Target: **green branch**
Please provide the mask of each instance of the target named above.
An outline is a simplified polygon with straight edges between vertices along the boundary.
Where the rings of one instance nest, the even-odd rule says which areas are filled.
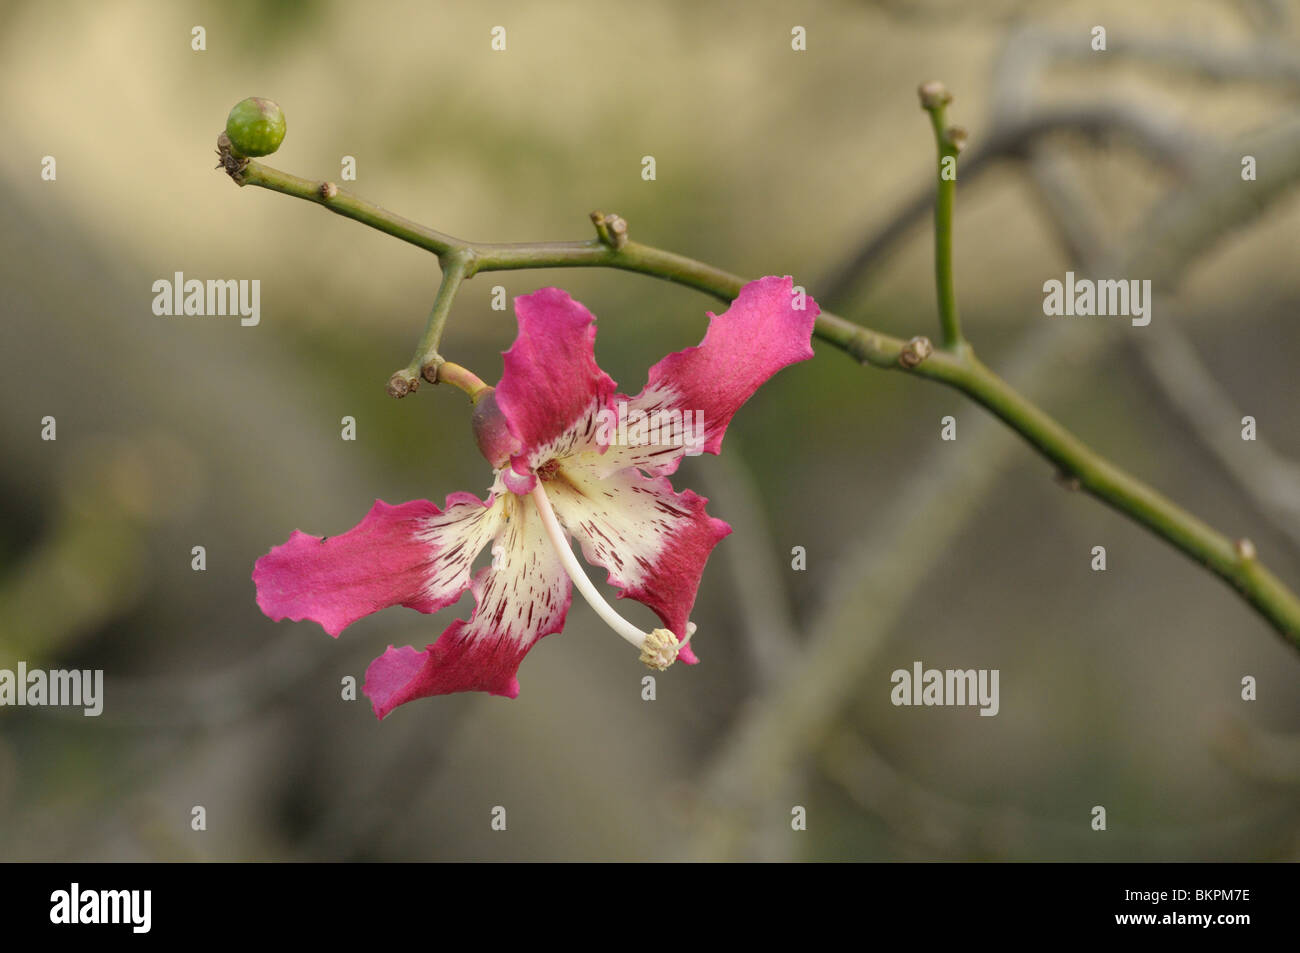
[[[952,386],[992,412],[1054,465],[1067,480],[1142,525],[1227,582],[1294,647],[1300,648],[1300,598],[1259,563],[1249,540],[1231,540],[1093,451],[979,361],[960,333],[951,276],[951,196],[956,182],[940,180],[935,231],[947,237],[936,241],[936,273],[944,347],[935,350],[923,336],[906,341],[858,325],[824,310],[816,321],[814,335],[865,364],[900,370]],[[429,321],[410,366],[394,374],[388,390],[398,397],[414,389],[419,377],[436,381],[441,334],[460,283],[480,272],[561,267],[604,267],[636,272],[685,285],[730,303],[747,280],[704,263],[627,239],[625,223],[617,217],[593,213],[598,237],[584,242],[480,243],[461,240],[417,224],[364,201],[330,183],[299,178],[246,159],[225,168],[237,184],[263,187],[313,202],[438,255],[444,275]],[[959,149],[959,137],[943,127],[943,103],[930,109],[941,151]]]
[[[933,81],[922,84],[918,91],[922,106],[930,115],[938,156],[936,171],[935,224],[935,267],[937,299],[943,348],[949,350],[960,349],[965,345],[957,309],[953,272],[952,233],[956,183],[957,157],[965,143],[966,135],[962,129],[947,126],[946,107],[953,99],[943,84]]]
[[[461,251],[449,252],[442,258],[443,275],[426,325],[426,329],[417,345],[416,350],[411,362],[405,370],[405,375],[413,378],[417,375],[436,383],[438,379],[438,367],[445,363],[438,350],[454,299],[462,282],[469,274],[470,256]]]

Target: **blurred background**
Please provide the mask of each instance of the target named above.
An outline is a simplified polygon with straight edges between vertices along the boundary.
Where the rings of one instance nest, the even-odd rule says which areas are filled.
[[[1300,280],[1300,4],[1257,0],[1106,2],[380,3],[8,3],[1,9],[0,430],[0,668],[103,668],[105,710],[0,709],[0,860],[1295,859],[1300,849],[1300,657],[1221,582],[1098,502],[1061,486],[1047,464],[956,391],[860,366],[830,346],[775,378],[736,416],[721,456],[688,459],[675,478],[736,528],[710,560],[696,608],[698,665],[660,674],[654,702],[641,699],[642,667],[581,601],[523,664],[517,701],[467,694],[414,702],[378,724],[365,699],[343,700],[340,686],[389,644],[422,646],[472,608],[470,597],[432,617],[396,608],[357,622],[335,642],[313,623],[271,623],[255,606],[252,563],[295,529],[332,536],[356,524],[372,504],[487,490],[491,474],[472,443],[463,395],[432,386],[394,402],[384,386],[413,350],[439,278],[432,256],[302,201],[233,183],[214,167],[213,143],[235,101],[259,94],[283,106],[289,131],[271,166],[339,182],[342,156],[355,156],[357,194],[459,237],[504,241],[588,238],[592,208],[622,213],[633,237],[750,276],[791,273],[827,308],[897,336],[936,333],[929,210],[934,143],[914,88],[937,77],[956,94],[949,116],[970,132],[957,198],[956,280],[966,331],[983,358],[1099,451],[1232,537],[1248,536],[1281,579],[1300,586],[1300,426],[1297,422]],[[715,300],[641,275],[587,270],[480,275],[457,299],[442,353],[495,381],[515,323],[488,303],[495,283],[514,295],[559,283],[600,316],[599,362],[630,392],[664,353],[698,342]],[[1043,317],[1041,284],[1068,271],[1155,281],[1153,323]],[[891,671],[924,666],[1000,670],[1000,713],[890,705]],[[261,279],[261,322],[153,315],[153,281],[185,277]],[[939,441],[943,416],[957,418],[958,440]],[[1259,441],[1240,440],[1245,414],[1257,418]],[[339,439],[343,415],[356,417],[357,441]],[[1241,701],[1242,677],[1258,679],[1258,700]],[[1107,572],[1090,570],[1095,545],[1107,547]],[[506,26],[507,51],[490,50],[494,25]],[[1258,161],[1258,181],[1240,179],[1245,154]],[[41,440],[42,417],[57,418],[57,441]],[[490,829],[496,805],[508,809],[508,831]],[[1091,830],[1093,806],[1107,808],[1107,831]],[[657,180],[641,180],[643,155],[656,157]],[[1095,25],[1107,29],[1107,51],[1090,49]],[[195,545],[206,547],[207,571],[190,568]]]

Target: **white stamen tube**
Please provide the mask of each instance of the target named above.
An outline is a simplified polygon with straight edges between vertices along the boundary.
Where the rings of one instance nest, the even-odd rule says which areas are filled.
[[[676,657],[679,646],[675,635],[665,629],[657,629],[647,634],[624,618],[608,603],[591,582],[574,554],[565,532],[558,522],[540,479],[530,492],[549,538],[573,584],[600,617],[618,634],[642,653],[641,660],[651,667],[661,670],[667,668]],[[687,640],[695,633],[695,623],[688,623]]]

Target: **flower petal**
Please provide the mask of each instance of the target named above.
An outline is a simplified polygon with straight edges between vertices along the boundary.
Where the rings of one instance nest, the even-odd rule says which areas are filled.
[[[422,697],[466,691],[482,691],[513,698],[518,694],[517,668],[526,654],[542,637],[562,630],[571,598],[571,583],[548,539],[539,515],[528,497],[506,496],[507,521],[493,550],[496,566],[479,570],[471,584],[477,605],[469,621],[457,620],[421,653],[412,648],[390,648],[368,667],[364,689],[378,718],[383,718],[397,706]]]
[[[626,399],[629,423],[638,411],[648,415],[652,434],[655,420],[662,419],[665,434],[674,421],[685,421],[688,438],[697,445],[691,452],[718,453],[731,418],[762,384],[783,367],[813,357],[810,340],[819,308],[811,297],[803,297],[803,310],[797,310],[792,278],[771,276],[747,283],[725,313],[710,316],[710,325],[700,345],[668,355],[650,369],[646,386],[636,397],[614,400],[614,407]],[[628,466],[637,466],[656,476],[674,473],[688,447],[680,441],[635,441],[635,434],[628,442],[611,445],[602,466],[607,473]],[[703,425],[701,434],[689,425],[697,420]]]
[[[633,467],[603,476],[601,457],[593,452],[564,460],[555,475],[544,485],[561,524],[581,542],[585,559],[608,570],[608,582],[621,589],[620,598],[629,597],[648,605],[680,640],[686,638],[686,628],[707,558],[715,545],[732,531],[728,523],[705,514],[706,499],[688,490],[678,495],[666,477],[648,478]],[[697,661],[689,646],[683,646],[679,658],[688,664]]]
[[[523,448],[515,459],[515,469],[522,473],[540,448],[555,443],[567,432],[605,406],[616,389],[614,381],[597,366],[594,355],[595,320],[588,310],[559,288],[547,288],[514,299],[519,332],[513,346],[503,354],[504,372],[494,396],[512,434]]]
[[[394,605],[403,605],[428,614],[455,602],[470,584],[470,569],[477,555],[496,532],[503,507],[483,502],[467,492],[448,495],[445,512],[429,501],[415,501],[393,506],[378,500],[359,525],[339,536],[320,538],[295,530],[287,541],[257,560],[252,576],[257,588],[257,604],[270,619],[314,620],[333,637],[359,618]]]

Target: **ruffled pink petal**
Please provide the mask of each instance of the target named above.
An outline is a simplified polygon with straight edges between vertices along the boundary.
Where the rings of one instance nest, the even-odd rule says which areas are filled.
[[[715,545],[732,531],[728,523],[705,514],[706,499],[688,490],[678,495],[665,477],[648,478],[632,467],[607,476],[601,474],[599,455],[586,454],[563,461],[557,473],[543,485],[560,521],[581,543],[586,560],[609,570],[608,582],[622,590],[619,598],[632,598],[648,606],[680,640],[684,638],[707,558]],[[688,645],[678,655],[683,662],[693,663],[697,660]]]
[[[313,619],[333,637],[359,618],[397,604],[428,614],[455,602],[470,584],[470,569],[476,557],[497,530],[502,507],[483,502],[467,492],[449,495],[445,512],[426,500],[392,506],[378,500],[360,524],[342,535],[320,538],[295,530],[287,541],[257,560],[252,576],[256,585],[258,606],[274,621]]]
[[[647,416],[647,433],[652,434],[655,420],[662,435],[680,425],[685,440],[677,438],[637,442],[631,434],[626,443],[613,442],[602,465],[607,473],[626,466],[637,466],[656,476],[674,472],[693,441],[695,452],[718,453],[732,416],[766,380],[787,365],[812,358],[811,334],[820,309],[810,296],[803,299],[804,310],[796,310],[792,278],[770,276],[748,283],[723,315],[710,315],[710,325],[700,345],[668,355],[650,369],[646,386],[635,398],[618,397],[610,403],[616,413],[619,402],[627,402],[626,418],[642,413]]]
[[[535,459],[542,449],[554,445],[579,422],[594,415],[607,404],[617,385],[597,366],[594,355],[595,320],[588,310],[559,288],[546,288],[514,299],[519,332],[513,346],[503,354],[504,372],[494,396],[510,431],[521,447],[513,461],[518,472],[547,461]],[[563,451],[562,447],[545,451],[553,455]]]
[[[507,497],[507,521],[493,552],[498,567],[485,567],[476,574],[471,585],[477,605],[469,621],[455,620],[436,641],[421,652],[411,648],[390,648],[368,667],[364,689],[378,718],[383,718],[397,706],[422,697],[468,691],[481,691],[512,698],[520,691],[516,675],[521,660],[542,637],[562,630],[571,597],[571,583],[548,539],[536,509],[528,498]]]

